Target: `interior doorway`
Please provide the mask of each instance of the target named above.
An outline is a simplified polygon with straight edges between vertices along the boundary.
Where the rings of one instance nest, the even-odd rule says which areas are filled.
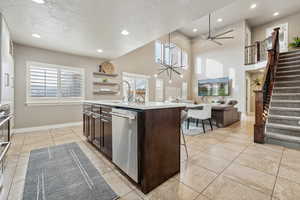
[[[262,87],[262,83],[264,75],[264,67],[263,69],[251,70],[246,72],[246,110],[248,115],[254,115],[255,111],[255,95],[254,91],[259,89]]]

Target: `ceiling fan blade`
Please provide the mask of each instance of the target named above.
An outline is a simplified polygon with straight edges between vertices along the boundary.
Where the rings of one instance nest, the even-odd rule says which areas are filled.
[[[215,35],[215,37],[219,37],[232,32],[235,30],[232,29],[227,31],[226,31],[222,33]]]
[[[214,37],[215,40],[222,39],[234,39],[234,37]]]
[[[223,46],[223,44],[217,41],[213,40],[207,40],[210,41],[220,46]]]

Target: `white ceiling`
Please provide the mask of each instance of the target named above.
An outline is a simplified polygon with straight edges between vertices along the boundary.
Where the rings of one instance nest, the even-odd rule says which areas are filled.
[[[264,24],[283,17],[289,15],[293,14],[300,11],[300,0],[242,0],[240,1],[236,1],[231,4],[220,9],[212,13],[212,24],[213,28],[219,29],[227,26],[237,22],[243,20],[247,19],[251,27],[256,26]],[[208,16],[205,16],[188,24],[179,30],[181,32],[187,36],[193,38],[208,32]],[[250,9],[251,4],[257,4],[257,7],[254,9]],[[224,22],[217,22],[217,18],[222,18]],[[272,14],[279,11],[279,15],[275,17]],[[196,33],[192,31],[195,28],[199,30]]]
[[[230,4],[233,0],[159,0],[45,0],[46,4],[38,4],[34,3],[30,0],[0,0],[0,12],[2,12],[8,22],[14,42],[48,49],[82,55],[105,58],[115,58],[125,54],[167,33],[182,27],[186,24],[205,15],[209,12]],[[124,29],[128,30],[131,34],[125,37],[119,33]],[[38,34],[42,37],[39,39],[30,36],[34,33]],[[102,48],[104,52],[100,54],[95,50]]]

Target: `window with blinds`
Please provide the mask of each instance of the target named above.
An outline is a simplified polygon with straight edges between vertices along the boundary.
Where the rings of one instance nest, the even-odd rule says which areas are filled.
[[[53,101],[67,101],[77,99],[82,99],[84,96],[84,89],[83,85],[84,81],[84,73],[83,69],[70,67],[61,66],[39,63],[31,62],[27,64],[27,71],[28,83],[27,85],[28,89],[27,100],[28,102]]]

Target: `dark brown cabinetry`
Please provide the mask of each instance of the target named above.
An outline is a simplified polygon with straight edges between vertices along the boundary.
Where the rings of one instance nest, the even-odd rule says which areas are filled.
[[[90,128],[91,124],[90,122],[91,120],[91,113],[92,105],[88,104],[84,104],[83,109],[83,134],[88,138],[90,137],[91,133],[91,126]]]
[[[112,123],[111,116],[110,111],[111,113],[111,108],[98,105],[94,105],[84,104],[83,109],[83,134],[87,137],[88,141],[95,145],[99,151],[100,151],[111,160],[112,158]]]
[[[112,118],[110,112],[111,112],[111,108],[107,107],[102,107],[101,112],[101,119],[103,135],[103,144],[101,148],[102,152],[109,158],[111,159],[112,157]]]
[[[138,178],[133,180],[124,170],[122,174],[123,174],[132,181],[135,182],[142,192],[147,193],[170,178],[172,177],[180,171],[180,122],[181,110],[184,109],[180,107],[178,108],[155,109],[141,110],[134,109],[134,112],[138,112],[137,119],[137,148],[136,152],[127,152],[131,154],[137,153],[137,168]],[[84,123],[84,134],[93,145],[104,155],[109,159],[114,161],[114,163],[119,170],[122,171],[121,166],[118,166],[115,159],[118,154],[114,154],[116,157],[112,159],[113,149],[113,129],[115,134],[118,134],[117,130],[115,126],[121,126],[118,128],[132,130],[128,126],[118,122],[117,117],[126,118],[126,116],[122,116],[122,113],[116,113],[115,110],[124,108],[115,108],[112,114],[112,107],[101,105],[96,103],[91,106],[85,104],[83,113]],[[121,136],[121,140],[130,140],[130,136],[122,138]],[[118,148],[116,148],[114,153],[118,152]],[[126,149],[121,146],[122,150],[126,151]],[[115,142],[114,140],[114,146],[119,144]],[[132,142],[128,145],[134,145]]]

